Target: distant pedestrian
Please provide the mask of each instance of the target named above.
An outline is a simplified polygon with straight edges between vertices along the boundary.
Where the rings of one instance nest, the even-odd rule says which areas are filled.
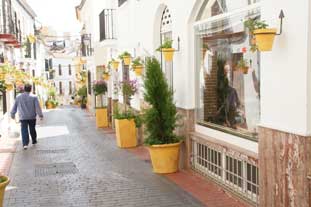
[[[17,96],[13,107],[11,111],[11,118],[15,120],[15,115],[17,111],[18,111],[21,124],[21,133],[22,137],[23,147],[26,150],[28,147],[29,141],[29,137],[28,126],[31,136],[33,145],[37,144],[37,135],[35,127],[36,123],[36,119],[37,115],[39,116],[42,121],[43,117],[42,111],[37,97],[36,95],[30,94],[32,87],[30,84],[25,84],[24,89],[24,93],[21,94]]]

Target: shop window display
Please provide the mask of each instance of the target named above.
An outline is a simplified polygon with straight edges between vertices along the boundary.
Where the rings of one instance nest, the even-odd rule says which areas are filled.
[[[260,10],[252,5],[255,1],[240,0],[240,7],[236,8],[239,4],[234,4],[235,8],[228,4],[227,1],[221,1],[208,1],[200,13],[198,22],[212,16],[219,16],[219,18],[196,25],[196,34],[199,47],[197,53],[199,57],[198,64],[198,69],[199,73],[198,78],[198,94],[196,115],[197,123],[206,126],[234,133],[243,136],[256,138],[257,132],[257,126],[260,116],[260,54],[256,51],[251,51],[251,40],[250,36],[244,27],[243,22],[249,18],[260,18]],[[229,11],[233,11],[229,16],[225,13]]]

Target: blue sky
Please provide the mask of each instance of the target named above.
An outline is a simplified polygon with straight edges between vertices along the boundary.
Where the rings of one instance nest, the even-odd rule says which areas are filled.
[[[37,20],[41,22],[46,26],[51,26],[58,32],[69,32],[76,33],[80,31],[80,25],[76,19],[75,12],[75,6],[79,5],[81,0],[27,0],[28,4],[33,8],[37,15]]]

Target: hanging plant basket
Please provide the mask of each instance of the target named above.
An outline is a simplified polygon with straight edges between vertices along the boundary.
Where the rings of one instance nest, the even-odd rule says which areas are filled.
[[[106,81],[108,81],[110,77],[110,75],[108,74],[103,74],[103,79]]]
[[[244,73],[242,74],[246,74],[244,75],[248,74],[249,67],[242,67],[238,69],[242,72]]]
[[[133,66],[133,69],[136,75],[137,76],[141,76],[143,72],[143,65],[135,65],[137,66]]]
[[[124,65],[126,65],[126,66],[130,65],[131,61],[131,56],[123,56]]]
[[[5,80],[5,77],[6,73],[2,72],[0,72],[0,80]]]
[[[173,59],[174,54],[175,50],[174,48],[163,48],[161,49],[164,55],[164,58],[166,62],[171,62]]]
[[[119,62],[117,61],[112,61],[111,63],[112,67],[114,70],[118,70],[119,64]]]
[[[259,51],[271,51],[273,46],[275,36],[277,32],[277,30],[275,29],[257,29],[256,31],[255,29],[253,33],[255,37],[255,40],[257,47]]]

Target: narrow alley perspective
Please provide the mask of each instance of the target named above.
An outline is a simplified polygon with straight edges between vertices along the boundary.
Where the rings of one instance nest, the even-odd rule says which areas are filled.
[[[68,107],[47,112],[45,120],[37,129],[38,133],[38,144],[25,151],[18,146],[10,174],[12,180],[7,192],[4,207],[63,207],[111,206],[203,206],[198,201],[166,179],[151,172],[149,164],[141,161],[131,153],[117,149],[114,138],[102,130],[97,130],[93,123],[94,119],[80,109]]]
[[[0,0],[0,207],[215,207],[311,207],[311,4],[311,0],[117,0]]]

